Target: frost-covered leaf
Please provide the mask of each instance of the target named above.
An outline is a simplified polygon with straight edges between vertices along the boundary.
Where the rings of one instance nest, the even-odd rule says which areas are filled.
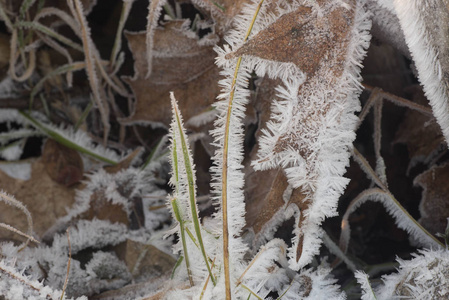
[[[240,12],[244,5],[251,2],[248,0],[191,0],[194,4],[198,6],[201,10],[206,12],[208,17],[210,17],[215,23],[215,29],[220,35],[224,35],[231,25],[234,17]]]
[[[75,201],[67,211],[67,215],[59,219],[55,223],[45,234],[46,239],[50,238],[54,233],[66,227],[75,220],[82,219],[90,220],[95,219],[106,220],[114,223],[117,222],[130,226],[130,216],[135,207],[146,193],[153,191],[154,187],[142,171],[134,168],[129,168],[114,174],[109,174],[103,168],[88,177],[88,180],[82,188],[77,191]]]
[[[447,223],[447,219],[449,216],[449,163],[441,166],[434,166],[421,174],[414,179],[414,184],[423,188],[423,191],[419,208],[421,217],[418,221],[430,232],[433,234],[440,233],[444,233]]]
[[[125,244],[123,252],[119,252],[119,256],[123,259],[127,266],[127,267],[130,272],[132,277],[135,282],[144,282],[159,277],[164,277],[170,275],[176,262],[174,258],[166,253],[151,245],[148,245],[128,239]]]
[[[414,62],[418,72],[418,77],[423,87],[427,98],[428,98],[436,119],[441,127],[444,136],[447,143],[449,140],[449,97],[449,93],[447,87],[449,84],[449,56],[448,52],[449,12],[449,8],[446,1],[432,0],[394,0],[394,7],[398,17]]]
[[[77,257],[72,257],[68,284],[66,292],[69,296],[91,295],[102,289],[119,288],[130,280],[130,275],[124,263],[118,259],[115,254],[95,250],[117,245],[127,239],[127,228],[122,224],[113,224],[108,221],[95,220],[89,221],[81,220],[68,229],[72,256],[83,251],[91,253],[92,257],[83,253]],[[11,243],[4,243],[0,245],[3,257],[9,260],[15,260],[16,268],[20,270],[26,270],[31,279],[37,279],[53,289],[62,289],[67,271],[69,244],[67,234],[56,234],[50,247],[42,244],[35,248],[27,248],[21,251]],[[84,258],[86,265],[81,264]]]
[[[300,1],[278,4],[270,1],[264,2],[260,10],[260,18],[256,19],[247,43],[241,40],[256,5],[250,8],[246,8],[243,17],[238,21],[236,30],[231,32],[227,38],[230,48],[220,55],[225,60],[235,63],[238,56],[243,55],[243,62],[247,62],[249,68],[255,68],[257,74],[281,78],[284,84],[277,89],[279,101],[274,102],[272,110],[272,118],[259,141],[260,147],[258,158],[253,164],[256,170],[283,167],[290,184],[307,197],[299,202],[301,211],[296,212],[297,219],[295,233],[296,237],[289,255],[292,268],[297,269],[309,263],[321,244],[319,226],[324,218],[335,215],[338,197],[342,193],[348,181],[342,177],[349,160],[349,150],[355,137],[354,131],[356,123],[355,112],[361,107],[358,100],[360,75],[360,63],[364,56],[369,40],[370,21],[361,4],[355,1],[314,1],[314,5],[304,4]]]
[[[40,158],[32,162],[31,167],[31,177],[27,180],[15,179],[0,171],[0,185],[2,189],[13,195],[29,209],[34,220],[34,231],[40,238],[54,224],[57,219],[67,214],[66,208],[73,204],[75,197],[75,188],[68,188],[60,184],[56,184],[51,177],[47,174],[45,165]],[[1,222],[7,223],[21,230],[26,232],[27,225],[26,220],[20,211],[9,206],[2,206],[0,210],[0,218]],[[3,230],[0,233],[2,238],[15,238],[17,237]],[[26,165],[19,168],[26,167]]]
[[[1,260],[0,263],[0,296],[4,297],[11,300],[34,299],[38,300],[57,299],[69,300],[74,298],[68,298],[64,293],[60,290],[50,288],[39,281],[31,278],[15,268],[14,264]],[[76,300],[87,300],[87,297],[77,297]]]
[[[376,293],[378,299],[421,299],[425,300],[436,299],[444,299],[449,297],[448,275],[449,265],[449,253],[446,248],[438,250],[422,250],[417,254],[413,254],[414,258],[410,260],[406,260],[398,259],[400,266],[397,273],[382,277],[383,284],[375,289]]]
[[[410,57],[410,53],[407,45],[405,41],[404,35],[400,26],[398,18],[394,12],[394,8],[391,1],[383,1],[386,3],[390,2],[391,10],[380,3],[379,4],[379,0],[367,0],[366,3],[367,8],[372,14],[372,20],[373,22],[371,31],[373,36],[383,42],[393,46],[401,52],[404,56]]]
[[[186,121],[204,110],[208,109],[218,94],[218,68],[213,64],[215,56],[211,41],[199,40],[186,26],[185,20],[169,21],[163,28],[156,28],[153,39],[153,63],[151,75],[148,79],[144,79],[147,72],[147,65],[145,53],[145,33],[130,33],[126,34],[135,61],[134,66],[135,76],[126,80],[131,87],[136,98],[131,115],[121,121],[128,125],[139,123],[144,124],[154,124],[160,126],[168,127],[172,117],[169,95],[169,91],[174,91],[179,101],[179,105]]]

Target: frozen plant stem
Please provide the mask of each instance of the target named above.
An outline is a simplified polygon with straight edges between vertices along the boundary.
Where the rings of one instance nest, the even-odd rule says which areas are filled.
[[[222,175],[222,199],[221,199],[223,227],[223,255],[224,271],[225,281],[226,299],[231,299],[230,267],[229,264],[229,231],[227,207],[228,202],[227,195],[227,182],[228,164],[229,142],[230,123],[237,78],[239,70],[242,60],[242,56],[240,56],[237,61],[232,82],[226,118],[223,151],[223,157],[222,164],[223,162]],[[244,40],[246,42],[252,30],[253,26],[264,0],[261,0],[256,10]]]

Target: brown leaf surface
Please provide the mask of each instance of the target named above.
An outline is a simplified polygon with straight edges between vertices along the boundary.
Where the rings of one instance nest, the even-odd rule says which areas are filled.
[[[56,182],[68,187],[78,182],[82,179],[84,171],[83,170],[83,162],[78,152],[65,146],[60,144],[52,139],[47,139],[42,150],[42,161],[44,164],[48,175]]]
[[[232,20],[241,10],[245,4],[252,2],[248,0],[191,0],[191,2],[197,6],[203,13],[205,15],[209,17],[214,21],[216,25],[215,29],[218,34],[224,35],[229,28],[231,24]]]
[[[331,58],[336,56],[343,55],[345,41],[347,42],[349,33],[353,22],[353,12],[340,8],[335,9],[329,13],[324,14],[322,18],[312,17],[312,8],[304,6],[300,6],[297,10],[282,16],[269,26],[262,30],[241,47],[229,56],[236,56],[249,55],[272,61],[293,63],[304,72],[311,76],[316,72],[319,67],[325,65],[329,68],[335,68],[339,65],[340,73],[342,70],[344,58],[335,60]]]
[[[344,101],[345,95],[335,88],[343,73],[348,57],[347,51],[352,35],[355,17],[355,0],[348,3],[352,9],[337,5],[330,8],[328,0],[320,0],[316,2],[322,10],[319,14],[310,7],[305,5],[298,7],[295,11],[281,16],[275,21],[260,31],[246,43],[227,57],[248,55],[269,61],[292,63],[308,76],[305,82],[299,87],[298,96],[298,105],[294,107],[292,113],[294,122],[289,129],[280,134],[273,148],[270,148],[271,153],[259,158],[261,163],[283,155],[282,153],[294,150],[306,160],[304,168],[311,186],[304,186],[294,190],[290,202],[296,205],[300,211],[298,224],[299,230],[299,241],[296,251],[296,262],[301,258],[303,243],[303,232],[300,227],[307,221],[307,210],[312,206],[314,190],[313,183],[315,178],[321,174],[313,157],[317,157],[320,151],[309,146],[315,144],[323,129],[320,120],[326,119],[328,112],[339,110],[339,101]],[[322,92],[327,101],[317,102],[313,96]]]
[[[264,229],[270,230],[264,227],[280,209],[285,207],[285,203],[283,199],[283,194],[288,186],[287,179],[282,169],[280,168],[262,171],[255,171],[250,164],[252,160],[256,158],[258,147],[257,143],[250,154],[250,159],[247,160],[245,166],[245,194],[246,212],[245,216],[247,228],[252,228],[256,236],[256,241],[259,233],[263,234]],[[252,105],[257,113],[258,119],[258,129],[255,135],[257,140],[261,135],[261,130],[265,128],[271,113],[271,102],[276,101],[275,88],[280,82],[280,80],[275,80],[264,77],[257,82],[256,94]]]
[[[80,216],[81,219],[86,219],[91,220],[95,218],[101,220],[107,220],[113,223],[121,223],[129,226],[129,220],[128,215],[124,208],[122,204],[115,204],[110,201],[106,195],[106,189],[99,189],[92,194],[90,200],[89,209]]]
[[[218,70],[214,63],[215,55],[211,45],[201,45],[195,37],[186,36],[188,33],[184,27],[184,20],[168,22],[163,28],[156,28],[154,36],[154,48],[153,69],[149,78],[145,79],[147,65],[145,55],[145,33],[127,33],[126,36],[135,60],[135,77],[125,79],[131,87],[136,98],[132,113],[129,117],[122,119],[122,123],[128,125],[139,123],[158,123],[168,127],[170,123],[172,115],[169,96],[169,91],[174,91],[185,121],[211,106],[219,92],[219,88],[217,82],[219,77]]]
[[[407,110],[395,137],[394,143],[401,143],[406,144],[411,162],[412,165],[418,162],[422,162],[426,163],[435,156],[436,153],[441,149],[445,142],[440,127],[434,117],[430,117],[413,110]],[[424,94],[422,88],[418,86],[415,86],[407,89],[413,94],[412,99],[415,102],[419,104],[428,106],[428,101]]]
[[[126,240],[124,249],[117,253],[118,257],[123,260],[126,264],[133,277],[138,282],[151,279],[149,278],[159,277],[163,277],[171,273],[176,262],[176,260],[171,256],[163,252],[151,245],[147,245],[131,240]]]
[[[421,217],[418,221],[432,234],[440,233],[444,233],[447,223],[447,219],[449,216],[449,164],[446,164],[442,166],[434,166],[430,169],[424,172],[415,178],[414,184],[423,188],[423,191],[420,206],[419,206]]]
[[[37,236],[41,236],[54,224],[57,219],[66,215],[66,208],[71,206],[74,202],[75,192],[75,187],[68,188],[68,187],[55,183],[51,177],[47,174],[45,165],[40,158],[32,163],[31,178],[26,181],[13,178],[0,171],[0,188],[12,195],[19,201],[23,203],[29,210],[33,218],[34,230]],[[0,220],[26,233],[27,225],[26,219],[22,212],[17,209],[0,202]],[[13,239],[18,237],[9,231],[0,230],[0,238]]]

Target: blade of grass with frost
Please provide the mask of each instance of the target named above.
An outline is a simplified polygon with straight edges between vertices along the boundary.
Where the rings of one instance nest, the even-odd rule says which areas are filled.
[[[80,45],[67,38],[48,27],[39,23],[35,22],[22,21],[18,21],[16,25],[14,25],[18,28],[26,28],[40,31],[45,34],[54,38],[60,42],[68,46],[81,52],[83,52],[83,47]]]
[[[157,26],[158,20],[161,14],[161,10],[166,2],[166,0],[151,0],[148,9],[149,13],[147,18],[146,39],[146,53],[147,65],[148,71],[147,69],[146,79],[151,75],[152,69],[153,49],[154,43],[153,41],[154,31]]]
[[[157,144],[151,151],[141,168],[143,170],[145,170],[148,166],[153,165],[155,164],[162,159],[167,156],[168,152],[164,147],[166,142],[167,142],[168,136],[166,135],[159,140]]]
[[[366,160],[359,152],[355,147],[353,150],[353,156],[355,160],[368,177],[382,189],[374,189],[366,190],[357,196],[357,198],[353,200],[345,213],[342,222],[342,236],[340,240],[340,246],[343,240],[346,248],[349,241],[349,228],[348,220],[349,214],[359,207],[363,203],[370,198],[374,201],[378,201],[382,203],[387,210],[395,219],[396,224],[403,229],[416,238],[418,242],[424,245],[431,245],[443,247],[443,244],[425,229],[420,223],[416,221],[391,193]],[[348,233],[345,229],[346,225],[348,228]]]
[[[444,245],[417,222],[394,197],[389,192],[376,188],[372,188],[361,193],[351,202],[342,219],[340,243],[340,247],[344,253],[348,246],[350,235],[349,215],[367,201],[380,202],[386,209],[389,214],[394,217],[396,225],[411,235],[421,245],[433,248],[444,248]]]
[[[80,0],[67,0],[68,5],[73,15],[79,23],[79,30],[81,33],[81,38],[83,45],[83,50],[85,57],[86,67],[86,71],[89,83],[102,120],[103,130],[104,128],[103,141],[104,145],[106,145],[110,129],[109,116],[109,106],[105,98],[104,92],[102,89],[101,84],[96,71],[95,55],[97,51],[91,38],[90,31],[83,9],[83,6]]]
[[[31,115],[23,111],[19,111],[19,114],[23,116],[25,120],[26,120],[37,129],[38,129],[48,136],[52,138],[61,144],[75,150],[92,157],[100,161],[110,164],[114,165],[118,163],[118,156],[111,151],[99,146],[94,147],[92,142],[88,136],[82,131],[73,132],[67,129],[57,128],[49,124],[44,124],[31,116]]]
[[[118,27],[116,33],[116,35],[113,48],[111,54],[110,60],[110,64],[112,69],[115,67],[122,43],[122,39],[123,31],[125,24],[126,20],[127,20],[133,4],[136,0],[125,0],[123,1],[122,2],[122,9],[121,13]]]
[[[189,280],[190,286],[194,285],[192,273],[190,267],[190,263],[189,259],[185,233],[185,225],[183,220],[175,197],[171,201],[172,208],[176,219],[179,224],[181,239],[183,249],[183,253],[185,258],[185,262]]]
[[[394,0],[394,7],[417,70],[419,80],[423,87],[425,94],[429,101],[436,119],[442,130],[444,136],[447,143],[449,143],[449,92],[447,88],[449,81],[447,74],[449,70],[449,58],[448,37],[447,33],[449,21],[449,7],[447,1],[437,0]]]
[[[180,210],[177,202],[177,198],[179,194],[179,174],[176,139],[175,133],[173,133],[172,146],[171,144],[172,150],[171,148],[172,156],[172,171],[173,173],[171,181],[175,188],[174,197],[170,201],[170,202],[175,218],[179,224],[179,228],[185,262],[188,276],[191,287],[194,285],[192,274],[190,267],[190,263],[188,254],[188,250],[186,242],[185,230],[185,226],[183,217]],[[172,127],[172,131],[175,131],[176,129]]]
[[[173,140],[178,141],[175,145],[180,144],[180,147],[175,147],[176,153],[176,158],[179,164],[183,164],[182,168],[178,169],[182,172],[177,172],[178,177],[178,197],[188,197],[186,203],[181,203],[181,198],[179,198],[180,202],[180,209],[186,208],[189,208],[191,213],[191,217],[202,255],[211,279],[214,285],[216,285],[216,280],[212,273],[204,245],[199,220],[196,201],[196,186],[191,155],[182,123],[182,118],[175,98],[173,92],[170,92],[170,96],[173,110],[173,119],[172,128]],[[188,193],[183,196],[183,192]],[[177,164],[178,168],[182,166]]]
[[[252,71],[251,67],[241,56],[235,59],[229,60],[223,58],[238,46],[246,42],[250,35],[264,0],[246,7],[247,11],[252,13],[243,16],[235,21],[242,30],[237,34],[229,34],[225,38],[230,45],[225,45],[224,49],[216,48],[218,55],[216,63],[223,69],[224,79],[219,82],[222,87],[222,93],[217,97],[218,101],[214,105],[219,113],[215,125],[216,129],[211,131],[218,149],[213,157],[214,165],[211,169],[213,176],[213,182],[212,186],[216,195],[215,199],[220,204],[221,214],[217,213],[216,217],[222,220],[223,259],[226,299],[232,299],[231,283],[243,270],[239,269],[246,247],[239,236],[245,224],[245,208],[243,191],[244,179],[242,170],[243,150],[243,125],[242,121],[245,115],[245,106],[248,102],[249,94],[247,87]]]
[[[84,69],[86,65],[85,62],[73,62],[75,63],[67,64],[63,65],[55,69],[48,73],[35,85],[31,91],[30,96],[30,108],[31,110],[33,100],[36,95],[41,89],[44,83],[50,78],[54,76],[64,74],[69,72],[76,71]]]

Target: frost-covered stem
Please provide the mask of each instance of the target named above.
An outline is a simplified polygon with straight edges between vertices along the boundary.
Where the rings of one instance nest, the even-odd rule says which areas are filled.
[[[14,197],[10,196],[6,193],[4,191],[0,191],[0,201],[2,201],[9,205],[10,205],[19,209],[24,213],[27,219],[28,227],[28,236],[32,236],[33,230],[33,223],[31,214],[27,208],[19,201],[14,198]],[[26,247],[31,239],[29,237],[26,242],[22,244],[20,248],[22,249]],[[33,239],[33,241],[35,241],[38,243],[37,241]]]
[[[176,198],[175,198],[171,200],[171,203],[175,217],[179,224],[180,228],[181,240],[184,254],[186,267],[190,284],[192,287],[194,284],[192,274],[190,267],[190,263],[189,259],[187,246],[186,242],[185,231],[184,222],[181,216],[178,205],[176,201]]]
[[[342,221],[342,235],[345,227],[349,226],[347,219],[350,213],[358,207],[365,201],[370,197],[374,195],[383,195],[390,199],[393,205],[389,205],[383,201],[379,201],[388,209],[386,210],[392,211],[392,215],[397,219],[398,223],[402,220],[393,211],[390,207],[396,207],[396,210],[401,212],[404,214],[405,220],[409,219],[413,225],[409,225],[406,221],[403,225],[402,229],[412,228],[415,226],[424,234],[428,236],[432,241],[442,247],[445,247],[442,243],[417,222],[399,202],[390,192],[388,188],[382,181],[371,167],[364,157],[360,154],[355,147],[353,150],[355,160],[360,166],[363,171],[367,174],[369,178],[373,180],[381,189],[376,188],[364,191],[352,201],[346,211]],[[365,192],[367,193],[365,196]],[[360,204],[357,202],[361,202]]]
[[[15,233],[24,237],[36,243],[39,243],[39,241],[38,241],[32,237],[32,236],[25,233],[9,225],[4,223],[0,223],[0,227]]]
[[[119,22],[117,30],[113,48],[113,49],[111,53],[110,64],[113,69],[115,65],[117,60],[117,57],[119,53],[122,41],[122,34],[125,23],[129,15],[129,13],[131,9],[134,2],[134,0],[123,0],[123,5]]]
[[[78,0],[68,0],[69,6],[79,23],[81,32],[81,37],[83,45],[83,49],[85,54],[86,68],[89,83],[91,87],[95,101],[99,109],[104,129],[103,140],[104,146],[106,144],[110,129],[109,118],[109,107],[100,90],[101,87],[95,66],[94,44],[90,36],[90,31],[83,10],[82,3]]]
[[[429,116],[433,116],[432,110],[429,108],[423,105],[413,102],[409,100],[390,93],[376,87],[373,87],[366,84],[363,84],[363,86],[366,90],[371,92],[372,93],[376,91],[379,95],[381,99],[384,99],[389,101],[401,107],[405,107],[419,112],[425,115]]]
[[[39,31],[49,36],[54,38],[60,42],[68,46],[81,52],[83,52],[83,50],[82,46],[75,42],[71,40],[56,32],[50,28],[39,23],[35,22],[22,21],[18,21],[15,25],[15,27],[20,28],[31,28],[35,30]]]
[[[228,164],[229,142],[230,123],[237,78],[240,66],[243,58],[240,56],[237,61],[233,78],[230,90],[227,113],[226,118],[224,140],[223,144],[222,173],[222,202],[221,200],[223,229],[223,257],[224,269],[225,283],[226,299],[231,299],[230,267],[229,264],[229,229],[227,207],[228,202],[227,195],[227,182]],[[261,0],[257,7],[243,42],[247,41],[264,0]]]
[[[148,8],[149,12],[147,19],[146,38],[146,51],[147,65],[148,71],[147,69],[146,79],[151,75],[152,67],[153,48],[154,44],[153,40],[154,32],[155,28],[157,27],[157,23],[160,16],[161,10],[163,6],[166,2],[166,0],[151,0]]]
[[[79,145],[64,137],[58,133],[46,127],[42,124],[32,117],[27,113],[23,111],[18,112],[25,118],[36,128],[55,140],[59,143],[72,149],[74,149],[80,152],[90,156],[98,160],[112,165],[116,165],[118,163],[108,158],[95,153]]]
[[[230,275],[229,258],[229,228],[228,224],[227,203],[227,183],[228,157],[229,137],[229,133],[230,121],[232,110],[232,106],[238,70],[242,61],[242,57],[239,57],[236,67],[232,84],[231,91],[229,98],[229,102],[226,121],[225,127],[225,131],[223,151],[223,157],[222,180],[222,199],[221,203],[222,207],[223,233],[223,255],[224,269],[225,279],[226,299],[231,299]]]
[[[19,56],[19,53],[17,53],[18,37],[17,28],[14,28],[11,39],[10,46],[9,70],[10,76],[16,81],[22,82],[28,79],[32,74],[35,68],[36,57],[35,54],[35,50],[31,48],[29,55],[29,63],[26,69],[22,75],[18,76],[16,73],[16,62]],[[24,64],[26,64],[25,55],[22,58]]]
[[[181,124],[180,115],[176,105],[173,105],[173,107],[177,125],[178,127],[181,144],[188,184],[189,195],[191,212],[195,231],[202,254],[212,281],[215,287],[216,281],[212,273],[211,269],[205,249],[202,237],[198,214],[196,206],[194,177],[192,170],[192,165],[190,161],[187,144],[183,133],[183,129]],[[170,95],[174,103],[176,101],[172,92]]]

